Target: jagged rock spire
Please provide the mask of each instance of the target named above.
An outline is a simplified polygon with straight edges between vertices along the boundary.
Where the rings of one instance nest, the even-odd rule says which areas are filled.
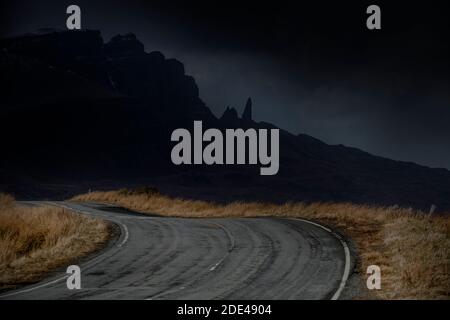
[[[238,115],[236,109],[232,108],[231,109],[228,105],[227,107],[223,114],[221,118],[221,120],[230,121],[234,121],[238,119]]]
[[[245,108],[242,115],[242,119],[248,121],[252,121],[252,99],[249,97],[247,100],[245,107]]]

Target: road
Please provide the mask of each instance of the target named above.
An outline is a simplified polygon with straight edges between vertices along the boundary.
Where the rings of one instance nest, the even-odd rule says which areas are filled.
[[[120,235],[106,248],[87,261],[81,263],[81,290],[67,290],[65,271],[59,271],[40,283],[1,294],[0,299],[338,299],[344,288],[351,269],[352,259],[346,242],[330,230],[305,220],[266,218],[190,219],[149,216],[133,213],[118,207],[90,203],[86,204],[61,202],[53,204],[69,207],[77,212],[103,218],[113,222],[121,228]]]

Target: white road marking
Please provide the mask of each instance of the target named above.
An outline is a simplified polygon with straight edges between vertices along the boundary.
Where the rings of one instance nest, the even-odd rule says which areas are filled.
[[[126,225],[123,224],[119,222],[119,223],[122,227],[124,229],[125,233],[124,239],[122,240],[120,244],[118,244],[118,247],[122,247],[127,241],[129,237],[129,233],[127,228]]]
[[[210,266],[209,271],[214,271],[228,256],[235,246],[235,240],[233,236],[228,230],[228,229],[221,225],[216,223],[212,223],[222,229],[230,240],[230,246],[226,255],[211,267]]]
[[[3,298],[16,295],[19,294],[28,292],[33,291],[37,289],[42,288],[47,286],[61,281],[66,279],[68,276],[67,274],[66,276],[59,278],[49,282],[44,283],[40,285],[26,289],[21,290],[12,292],[7,294],[1,295],[0,294],[0,298]]]
[[[220,260],[209,269],[209,271],[214,271],[223,261],[226,257],[224,257]]]
[[[311,224],[321,228],[332,234],[332,235],[338,239],[343,247],[345,256],[345,263],[343,275],[341,279],[340,284],[337,290],[331,298],[331,300],[338,300],[339,297],[344,289],[350,273],[350,252],[349,248],[347,244],[342,238],[341,236],[330,229],[324,226],[314,222],[308,220],[297,218],[293,219],[295,220],[299,220],[303,222]]]

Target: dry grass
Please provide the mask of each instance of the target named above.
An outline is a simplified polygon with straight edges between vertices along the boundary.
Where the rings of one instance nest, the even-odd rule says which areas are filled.
[[[132,192],[125,190],[102,192],[95,192],[75,197],[76,201],[93,201],[111,203],[145,213],[154,213],[166,216],[189,217],[245,217],[258,216],[299,217],[319,221],[339,229],[353,240],[359,253],[358,270],[364,278],[368,265],[377,265],[381,267],[382,277],[382,289],[375,292],[376,298],[387,299],[449,299],[450,295],[450,221],[449,216],[443,217],[432,216],[411,209],[357,205],[349,203],[288,203],[281,205],[253,202],[236,202],[224,205],[202,201],[167,197],[151,189]]]
[[[44,276],[48,271],[64,266],[89,253],[96,249],[109,238],[109,226],[101,220],[74,214],[65,209],[48,206],[33,207],[16,204],[11,196],[0,193],[0,288],[7,288],[22,284],[34,282]]]

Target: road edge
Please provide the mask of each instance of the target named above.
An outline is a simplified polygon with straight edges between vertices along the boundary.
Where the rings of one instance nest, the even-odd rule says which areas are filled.
[[[343,249],[344,253],[344,269],[339,285],[337,289],[331,297],[330,300],[339,300],[339,299],[346,288],[351,276],[354,272],[356,264],[356,258],[357,254],[356,249],[352,241],[351,241],[343,234],[332,228],[327,225],[326,226],[318,222],[301,218],[290,218],[288,219],[299,221],[313,225],[322,229],[329,233],[339,241]]]

